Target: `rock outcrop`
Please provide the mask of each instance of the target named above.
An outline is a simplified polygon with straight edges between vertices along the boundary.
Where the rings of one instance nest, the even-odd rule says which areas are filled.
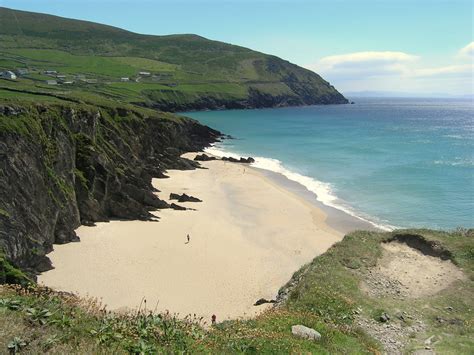
[[[32,275],[51,268],[51,263],[45,255],[52,250],[54,243],[65,243],[79,240],[74,231],[79,225],[109,220],[110,218],[143,220],[151,218],[150,210],[172,207],[154,195],[151,183],[152,177],[164,177],[164,169],[192,169],[198,167],[198,163],[179,157],[183,152],[201,150],[219,137],[220,133],[191,120],[157,114],[147,115],[149,111],[98,107],[82,104],[32,105],[0,105],[0,249],[10,263]]]
[[[197,154],[194,159],[196,161],[208,161],[217,160],[217,158],[213,156],[209,156],[205,154]]]
[[[193,196],[188,195],[184,193],[180,195],[175,193],[171,193],[169,199],[172,200],[176,200],[179,202],[202,202],[202,200]]]
[[[242,157],[239,158],[239,159],[231,157],[225,157],[225,156],[221,158],[221,160],[226,161],[237,163],[248,163],[246,164],[254,163],[255,161],[255,159],[251,157],[246,158]]]

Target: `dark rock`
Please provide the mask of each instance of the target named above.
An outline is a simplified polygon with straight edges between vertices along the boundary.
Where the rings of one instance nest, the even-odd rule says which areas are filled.
[[[175,193],[171,193],[169,199],[172,200],[176,200],[179,202],[201,202],[203,201],[195,197],[188,195],[184,193],[181,195]]]
[[[170,206],[170,208],[174,209],[175,210],[186,210],[186,207],[181,206],[174,203],[173,202]]]
[[[231,157],[225,157],[225,156],[220,159],[223,161],[227,161],[237,163],[241,162],[239,161],[241,160]]]
[[[154,218],[150,210],[171,207],[152,192],[151,177],[164,177],[165,169],[195,169],[199,163],[179,157],[185,152],[201,150],[220,137],[220,133],[191,120],[184,119],[179,122],[161,118],[158,112],[155,117],[144,118],[140,112],[127,109],[116,109],[98,108],[82,104],[72,104],[65,106],[16,104],[7,106],[0,106],[0,120],[11,120],[25,117],[30,124],[24,127],[25,132],[12,129],[0,129],[0,246],[7,260],[33,277],[37,273],[51,268],[51,264],[45,255],[51,251],[55,243],[66,243],[79,240],[74,231],[81,224],[92,225],[96,222],[107,221],[111,218],[149,220]],[[184,209],[176,204],[171,208]]]
[[[217,160],[217,158],[213,156],[209,156],[205,154],[197,154],[194,159],[196,161],[208,161]]]
[[[254,303],[254,306],[258,306],[263,304],[272,303],[276,303],[276,300],[268,300],[264,298],[262,298],[258,300]]]
[[[225,157],[225,156],[221,158],[221,160],[226,161],[237,163],[251,163],[255,162],[255,159],[251,157],[246,158],[242,157],[239,159],[238,159],[231,157]]]
[[[390,316],[386,313],[384,311],[384,314],[383,312],[379,318],[379,321],[385,323],[389,321],[390,320]]]

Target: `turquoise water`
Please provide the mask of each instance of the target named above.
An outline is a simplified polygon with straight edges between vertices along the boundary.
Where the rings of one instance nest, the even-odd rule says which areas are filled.
[[[186,114],[201,122],[236,138],[218,144],[210,150],[219,155],[233,153],[257,158],[255,166],[280,173],[305,186],[321,202],[388,229],[396,227],[426,227],[444,229],[452,229],[459,226],[474,227],[474,107],[472,101],[449,99],[413,99],[361,98],[353,105],[339,105],[273,109],[194,112]]]

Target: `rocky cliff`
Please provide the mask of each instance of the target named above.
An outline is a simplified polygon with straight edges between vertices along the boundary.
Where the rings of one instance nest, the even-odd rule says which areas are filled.
[[[0,204],[0,248],[9,263],[33,275],[37,272],[51,268],[50,261],[45,255],[52,250],[54,243],[65,243],[78,240],[74,230],[80,225],[117,218],[122,219],[147,219],[151,217],[149,211],[159,208],[169,208],[168,204],[152,194],[151,177],[164,177],[163,171],[168,168],[193,169],[198,164],[179,157],[185,151],[199,150],[220,137],[218,132],[189,119],[179,118],[170,114],[151,113],[147,111],[74,104],[54,104],[0,105]]]

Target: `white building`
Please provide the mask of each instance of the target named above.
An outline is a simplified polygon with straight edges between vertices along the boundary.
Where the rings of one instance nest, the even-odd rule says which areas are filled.
[[[17,76],[11,71],[5,71],[1,73],[0,76],[2,78],[13,80],[17,79]]]
[[[152,74],[150,72],[142,71],[141,72],[140,70],[139,75],[144,76],[149,76]]]
[[[121,80],[121,82],[127,82],[131,80],[127,77],[123,77],[119,80]]]
[[[56,85],[58,84],[56,80],[46,80],[46,83],[49,85]]]

